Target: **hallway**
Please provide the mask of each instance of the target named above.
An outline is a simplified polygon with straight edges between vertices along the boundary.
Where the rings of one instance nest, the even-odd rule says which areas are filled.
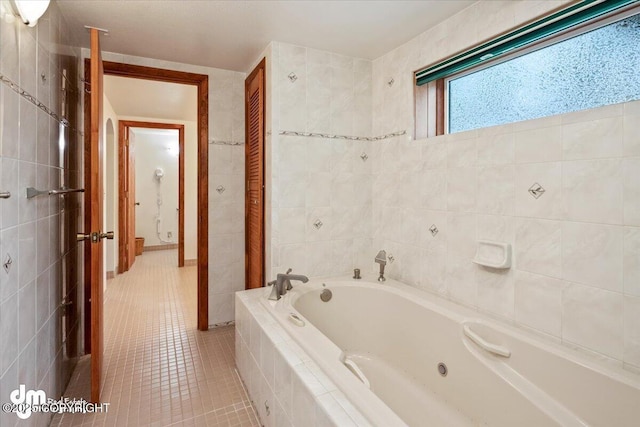
[[[207,332],[199,332],[196,328],[196,267],[177,268],[177,251],[148,251],[139,256],[131,270],[108,281],[105,297],[105,324],[104,385],[101,401],[110,404],[107,414],[73,414],[55,415],[51,426],[122,426],[165,425],[188,426],[258,426],[257,419],[235,368],[234,355],[234,326],[218,328]],[[88,399],[90,363],[88,356],[80,360],[65,392],[64,397]]]

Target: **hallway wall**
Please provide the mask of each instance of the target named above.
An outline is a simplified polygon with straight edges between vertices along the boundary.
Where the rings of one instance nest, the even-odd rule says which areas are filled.
[[[234,312],[234,292],[244,289],[244,178],[244,73],[108,52],[103,52],[103,59],[108,61],[204,74],[209,75],[209,258],[209,325],[224,323],[233,320]],[[82,49],[83,58],[88,55],[88,50]],[[224,191],[215,191],[220,186],[224,187]]]
[[[105,201],[104,205],[105,215],[105,229],[108,231],[115,231],[114,239],[105,241],[105,273],[110,272],[117,273],[118,263],[118,253],[119,237],[117,220],[118,216],[119,200],[117,193],[118,189],[118,118],[108,98],[104,95],[103,102],[103,114],[104,130],[105,152],[103,157],[104,175],[104,183]],[[113,135],[109,136],[109,126],[113,126]]]
[[[26,188],[31,186],[43,190],[82,186],[81,168],[83,143],[80,101],[79,58],[78,40],[74,40],[54,1],[35,27],[31,28],[2,11],[0,18],[0,71],[2,78],[0,85],[1,136],[0,145],[0,191],[11,191],[11,199],[0,199],[0,258],[3,264],[12,259],[7,268],[0,269],[0,401],[8,402],[10,392],[23,383],[27,389],[42,389],[50,398],[58,398],[66,385],[82,344],[80,321],[82,310],[82,246],[76,243],[75,235],[78,230],[83,198],[79,195],[26,198]],[[13,426],[19,421],[16,415],[1,412],[0,426]],[[35,425],[48,425],[50,416],[46,414],[33,414],[30,419]],[[59,306],[64,298],[73,304],[66,308]]]

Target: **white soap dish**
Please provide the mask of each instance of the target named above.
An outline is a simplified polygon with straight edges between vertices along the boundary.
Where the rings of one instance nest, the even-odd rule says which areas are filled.
[[[512,252],[511,245],[512,244],[482,240],[477,242],[477,250],[474,258],[471,262],[487,267],[498,269],[509,269],[511,266]]]

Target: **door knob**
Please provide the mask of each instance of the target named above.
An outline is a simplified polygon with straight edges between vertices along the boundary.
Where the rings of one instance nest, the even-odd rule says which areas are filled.
[[[77,241],[84,241],[89,240],[93,243],[97,243],[101,240],[105,238],[108,239],[113,239],[114,237],[114,232],[110,232],[102,233],[94,232],[92,233],[87,234],[81,233],[77,233],[77,238],[76,236]]]
[[[99,240],[99,234],[95,232],[86,234],[82,233],[77,233],[77,241],[82,241],[89,240],[93,243],[97,243]]]
[[[113,240],[114,238],[114,233],[113,231],[109,231],[109,232],[102,233],[102,231],[99,235],[100,239],[104,239]]]

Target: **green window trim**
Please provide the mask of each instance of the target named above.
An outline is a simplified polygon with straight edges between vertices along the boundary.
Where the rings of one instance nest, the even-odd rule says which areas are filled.
[[[494,59],[515,50],[526,46],[584,23],[636,3],[640,3],[640,0],[583,0],[566,8],[517,29],[445,60],[416,73],[416,85],[421,86],[435,80],[449,76],[474,67],[490,59]]]

